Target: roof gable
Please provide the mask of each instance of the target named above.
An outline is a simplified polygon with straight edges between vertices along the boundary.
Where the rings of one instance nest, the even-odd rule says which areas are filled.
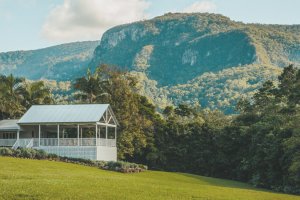
[[[30,108],[22,117],[18,122],[18,124],[42,123],[68,123],[77,122],[75,123],[84,122],[84,123],[91,122],[98,122],[101,118],[107,109],[110,107],[109,104],[80,104],[76,105],[35,105]]]

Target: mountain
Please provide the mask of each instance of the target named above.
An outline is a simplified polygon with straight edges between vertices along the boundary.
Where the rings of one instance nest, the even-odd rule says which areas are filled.
[[[86,42],[78,42],[65,44],[46,48],[42,49],[26,51],[15,51],[3,53],[0,53],[0,74],[9,74],[11,73],[17,76],[22,76],[32,80],[41,79],[50,79],[62,81],[71,80],[85,73],[88,65],[93,55],[93,51],[99,43],[99,41],[88,41]]]
[[[247,24],[233,21],[226,17],[218,14],[198,13],[187,14],[183,13],[169,13],[152,19],[114,27],[105,32],[100,41],[70,43],[38,50],[0,53],[0,73],[6,74],[11,73],[31,79],[53,79],[59,81],[67,81],[83,75],[88,67],[94,69],[101,64],[109,64],[117,66],[135,75],[139,81],[139,93],[146,96],[161,109],[168,105],[183,103],[198,105],[213,109],[217,108],[229,113],[234,113],[235,104],[240,98],[251,96],[258,87],[266,80],[275,80],[283,68],[291,63],[300,67],[300,25],[275,25]]]
[[[94,68],[104,63],[118,66],[136,75],[140,81],[140,93],[149,97],[157,105],[162,108],[171,103],[177,104],[184,102],[190,104],[199,104],[203,107],[218,108],[228,113],[234,112],[234,106],[240,97],[249,96],[266,80],[276,78],[283,67],[291,63],[300,67],[300,25],[272,25],[246,24],[239,22],[235,22],[221,15],[202,13],[185,14],[181,13],[170,13],[152,19],[114,27],[104,34],[99,45],[96,49],[90,66]]]

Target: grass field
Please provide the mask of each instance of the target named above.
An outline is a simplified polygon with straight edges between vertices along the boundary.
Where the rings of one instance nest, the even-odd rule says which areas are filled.
[[[203,177],[199,176],[181,173],[173,173],[150,171],[137,174],[124,174],[116,172],[105,171],[95,168],[60,162],[32,160],[3,157],[0,157],[0,199],[98,199],[104,200],[109,199],[118,199],[122,200],[129,199],[139,200],[152,199],[174,200],[179,199],[206,200],[216,199],[253,200],[289,200],[296,199],[300,200],[300,196],[280,194],[256,189],[246,184],[233,181]]]

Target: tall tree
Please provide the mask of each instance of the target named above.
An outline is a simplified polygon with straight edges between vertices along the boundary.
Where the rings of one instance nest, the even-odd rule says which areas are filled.
[[[46,87],[43,81],[39,81],[33,82],[25,81],[22,86],[23,100],[22,104],[28,109],[31,105],[47,104],[51,104],[53,102],[52,97],[52,95],[50,89]]]

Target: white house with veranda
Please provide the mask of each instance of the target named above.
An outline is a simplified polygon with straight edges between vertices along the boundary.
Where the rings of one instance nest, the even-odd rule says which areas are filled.
[[[117,161],[117,150],[116,143],[118,122],[109,104],[79,104],[77,105],[34,105],[18,120],[4,120],[0,121],[0,146],[11,147],[15,149],[19,147],[28,148],[41,149],[47,152],[66,157],[81,158],[94,160],[113,161]]]

